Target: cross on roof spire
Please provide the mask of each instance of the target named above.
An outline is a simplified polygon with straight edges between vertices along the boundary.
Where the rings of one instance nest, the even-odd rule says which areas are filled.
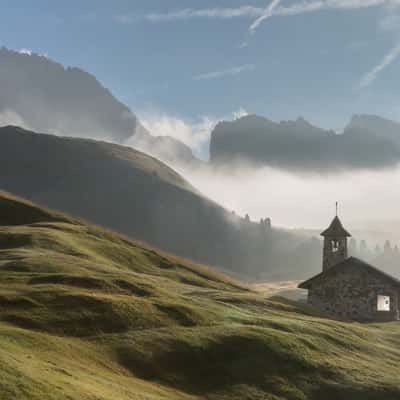
[[[344,228],[338,216],[338,202],[335,202],[335,208],[336,214],[329,227],[321,233],[322,236],[331,237],[351,237],[351,234],[345,229]]]

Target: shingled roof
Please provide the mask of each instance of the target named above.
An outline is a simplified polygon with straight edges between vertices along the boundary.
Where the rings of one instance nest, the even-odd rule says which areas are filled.
[[[325,278],[340,272],[351,266],[355,266],[361,268],[366,269],[371,272],[381,275],[385,279],[390,281],[396,285],[400,286],[400,280],[392,276],[369,264],[357,258],[353,257],[350,257],[345,260],[339,263],[307,280],[299,284],[298,287],[304,289],[309,289],[312,283],[318,282],[317,281],[322,278]]]
[[[320,234],[322,235],[320,236],[329,237],[351,237],[351,234],[347,231],[344,228],[338,216],[335,216],[335,217],[328,228]]]

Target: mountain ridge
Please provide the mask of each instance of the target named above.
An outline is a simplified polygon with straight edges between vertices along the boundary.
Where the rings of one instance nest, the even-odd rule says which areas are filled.
[[[282,121],[277,123],[263,117],[251,115],[229,122],[222,122],[216,126],[211,135],[210,150],[210,163],[215,164],[228,164],[234,162],[248,162],[291,170],[309,171],[325,173],[330,171],[335,172],[346,170],[385,168],[397,165],[400,161],[400,124],[381,118],[370,116],[354,116],[341,135],[331,130],[327,130],[316,127],[301,118],[294,121]],[[378,129],[381,125],[390,126],[391,130],[387,135]],[[373,127],[369,127],[370,120],[374,121]]]
[[[66,67],[44,56],[33,53],[25,54],[1,47],[0,52],[0,123],[22,126],[30,130],[64,136],[85,137],[113,141],[132,146],[173,165],[180,164],[194,168],[207,166],[194,156],[191,148],[174,138],[166,136],[154,136],[144,128],[135,114],[121,102],[90,73],[76,67]],[[220,121],[212,131],[210,142],[210,164],[231,164],[231,159],[286,169],[326,173],[330,170],[338,172],[348,169],[364,169],[385,168],[397,165],[400,159],[400,124],[374,115],[355,114],[340,136],[333,131],[319,128],[300,117],[294,121],[282,121],[278,123],[266,118],[253,115],[246,116],[233,121]],[[363,161],[359,156],[359,147],[367,156]]]

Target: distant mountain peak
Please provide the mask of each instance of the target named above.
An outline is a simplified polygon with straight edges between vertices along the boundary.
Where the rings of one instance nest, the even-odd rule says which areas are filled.
[[[0,125],[18,125],[30,130],[62,136],[85,137],[135,145],[142,150],[166,162],[180,161],[187,163],[194,163],[198,161],[192,154],[191,149],[176,139],[168,137],[154,137],[146,130],[132,111],[121,102],[90,73],[78,67],[67,67],[44,56],[31,52],[19,52],[1,47],[0,52]]]
[[[123,104],[114,97],[109,90],[102,86],[94,76],[80,68],[64,66],[47,58],[34,53],[26,54],[2,48],[0,52],[0,85],[2,89],[0,93],[0,114],[12,111],[23,126],[36,131],[69,136],[78,136],[114,140],[118,142],[123,142],[134,134],[138,123],[136,116]]]
[[[211,163],[227,164],[240,160],[289,170],[317,172],[332,172],[354,168],[358,169],[381,168],[395,165],[400,162],[400,124],[377,116],[361,115],[355,115],[341,136],[331,130],[327,130],[314,126],[302,117],[296,119],[277,123],[265,118],[257,116],[246,117],[229,123],[218,124],[212,132],[210,148]]]
[[[353,130],[364,130],[369,132],[373,134],[378,137],[386,138],[386,139],[395,141],[398,144],[400,144],[400,123],[383,117],[371,114],[354,114],[345,129],[345,133],[351,132]]]
[[[400,123],[390,119],[380,116],[373,114],[353,114],[350,121],[349,125],[359,124],[378,123],[386,124],[395,126],[400,127]]]

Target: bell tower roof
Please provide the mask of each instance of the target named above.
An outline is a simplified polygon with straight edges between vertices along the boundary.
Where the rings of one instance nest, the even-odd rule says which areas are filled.
[[[326,237],[337,237],[335,238],[342,237],[351,237],[351,234],[345,229],[344,228],[338,216],[336,215],[335,217],[328,228],[321,233],[321,236]]]

